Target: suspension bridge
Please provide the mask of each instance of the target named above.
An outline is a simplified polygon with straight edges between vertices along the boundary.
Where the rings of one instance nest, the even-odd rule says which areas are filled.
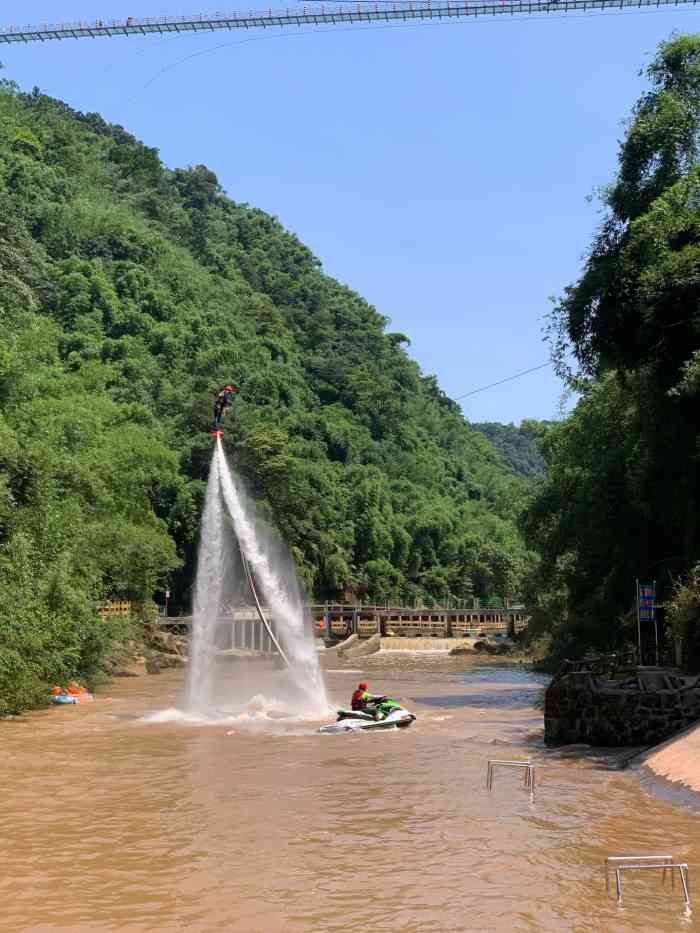
[[[668,7],[684,8],[695,7],[699,0],[434,0],[417,0],[413,2],[363,2],[347,5],[316,5],[274,10],[186,15],[87,21],[27,26],[10,25],[0,28],[0,43],[17,44],[55,40],[183,34],[218,31],[353,24],[385,23],[531,16],[541,14],[561,15],[613,11],[630,11]]]

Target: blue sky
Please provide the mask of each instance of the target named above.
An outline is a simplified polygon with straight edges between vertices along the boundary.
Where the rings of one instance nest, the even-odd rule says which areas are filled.
[[[207,163],[232,198],[269,210],[321,257],[325,270],[358,291],[412,340],[412,354],[453,398],[548,360],[541,333],[550,298],[577,277],[583,254],[600,219],[600,206],[586,197],[613,176],[623,119],[646,84],[639,73],[659,42],[675,31],[700,30],[698,13],[673,9],[640,13],[385,27],[338,27],[315,31],[225,32],[166,40],[156,37],[0,47],[6,75],[28,90],[35,85],[82,111],[97,111],[158,149],[168,166]],[[472,421],[557,417],[562,385],[548,368],[463,400],[464,413]],[[0,15],[6,24],[199,12],[195,6],[116,0],[97,9],[91,1],[6,3]]]

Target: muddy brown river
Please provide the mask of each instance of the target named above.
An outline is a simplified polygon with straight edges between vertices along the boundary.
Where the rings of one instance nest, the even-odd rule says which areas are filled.
[[[322,736],[317,723],[284,719],[264,704],[215,724],[189,723],[176,715],[185,678],[181,672],[116,680],[89,706],[50,709],[0,723],[2,762],[0,902],[2,931],[240,931],[244,933],[365,930],[374,933],[448,933],[452,931],[668,931],[700,929],[700,900],[695,914],[685,915],[680,891],[647,872],[625,879],[625,907],[619,907],[604,887],[603,860],[609,854],[668,852],[690,865],[691,887],[700,871],[700,831],[694,811],[656,793],[633,772],[610,770],[610,758],[586,755],[582,749],[553,753],[543,749],[537,700],[543,680],[519,668],[480,664],[439,654],[384,653],[325,675],[333,702],[345,704],[361,673],[373,691],[399,696],[419,718],[410,728],[399,731]],[[484,789],[487,759],[532,757],[539,767],[534,802],[514,776],[500,775],[491,794]]]

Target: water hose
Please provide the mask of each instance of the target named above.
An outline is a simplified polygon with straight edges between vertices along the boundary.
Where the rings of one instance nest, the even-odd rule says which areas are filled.
[[[258,597],[249,565],[242,549],[239,543],[239,549],[245,574],[256,606],[257,613],[271,640],[288,668],[292,667],[285,653],[279,643],[273,631],[264,614],[260,603]]]

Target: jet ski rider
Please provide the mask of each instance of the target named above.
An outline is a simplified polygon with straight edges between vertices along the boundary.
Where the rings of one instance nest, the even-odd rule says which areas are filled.
[[[373,716],[375,720],[380,720],[385,718],[395,708],[400,708],[400,704],[393,700],[383,695],[374,695],[368,692],[368,684],[365,682],[361,682],[353,693],[351,701],[351,709],[357,711],[363,711]]]
[[[353,693],[351,701],[351,709],[357,711],[363,711],[373,716],[375,720],[381,720],[385,718],[396,709],[401,709],[401,704],[391,698],[381,695],[373,695],[368,692],[368,684],[365,682],[361,682]]]
[[[375,710],[367,707],[380,697],[376,697],[368,692],[368,684],[365,682],[360,682],[357,688],[352,695],[351,702],[351,709],[357,711],[366,711],[371,713]]]

